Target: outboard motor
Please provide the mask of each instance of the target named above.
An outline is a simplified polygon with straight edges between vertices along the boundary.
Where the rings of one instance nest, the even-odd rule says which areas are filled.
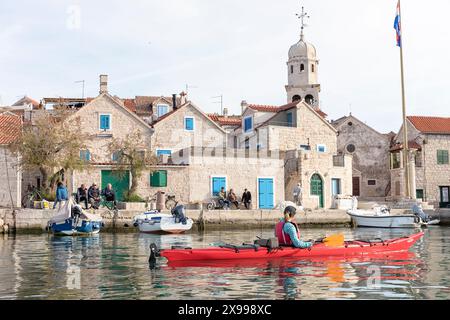
[[[181,222],[184,225],[188,224],[187,223],[185,207],[182,205],[180,205],[173,208],[171,212],[175,219],[176,224]]]
[[[412,209],[414,214],[420,218],[423,222],[429,222],[431,220],[430,216],[427,215],[419,205],[415,204]]]

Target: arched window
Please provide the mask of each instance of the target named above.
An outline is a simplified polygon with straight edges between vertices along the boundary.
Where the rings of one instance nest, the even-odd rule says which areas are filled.
[[[294,66],[292,65],[291,64],[290,69],[291,74],[295,73],[294,72]]]
[[[311,95],[307,95],[305,98],[305,102],[309,104],[309,105],[313,105],[315,101],[314,97]]]
[[[311,68],[311,69],[314,74],[315,70],[315,65],[313,64],[312,63]]]
[[[300,70],[302,73],[305,69],[305,68],[304,64],[301,64],[300,66]]]
[[[301,101],[301,96],[298,95],[294,95],[292,99],[292,102]]]

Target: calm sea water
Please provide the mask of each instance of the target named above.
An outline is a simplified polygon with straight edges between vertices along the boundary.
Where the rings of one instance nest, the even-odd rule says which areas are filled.
[[[291,261],[269,261],[250,264],[235,263],[184,267],[173,267],[161,260],[155,271],[148,268],[149,245],[154,242],[163,248],[169,248],[174,245],[197,247],[206,247],[214,243],[225,242],[238,244],[252,241],[258,236],[268,237],[272,235],[272,230],[251,231],[212,231],[179,235],[103,234],[93,237],[68,237],[60,238],[47,235],[32,235],[0,236],[0,299],[450,299],[450,228],[440,227],[430,227],[421,241],[407,254],[372,260],[350,259],[323,259]],[[305,229],[302,238],[318,238],[338,232],[344,233],[347,239],[389,238],[411,234],[414,230],[332,229]]]

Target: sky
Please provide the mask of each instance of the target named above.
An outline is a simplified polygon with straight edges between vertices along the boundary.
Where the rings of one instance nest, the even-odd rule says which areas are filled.
[[[289,47],[299,40],[300,23],[295,15],[303,5],[310,16],[305,33],[305,39],[315,45],[320,60],[319,78],[322,88],[320,99],[322,108],[332,120],[351,113],[380,132],[398,131],[402,122],[400,78],[400,53],[395,41],[394,22],[397,0],[285,0],[281,1],[265,0],[69,0],[1,0],[0,5],[0,105],[9,105],[26,95],[38,100],[44,97],[82,97],[82,85],[75,81],[86,80],[85,96],[94,97],[98,95],[100,74],[109,74],[109,92],[122,98],[129,98],[139,95],[171,96],[189,88],[189,99],[206,112],[221,112],[218,96],[223,95],[223,104],[233,113],[240,114],[242,100],[256,104],[282,105],[286,103],[287,63]],[[402,9],[407,109],[409,115],[450,116],[449,64],[450,50],[450,22],[448,18],[450,0],[402,0]]]

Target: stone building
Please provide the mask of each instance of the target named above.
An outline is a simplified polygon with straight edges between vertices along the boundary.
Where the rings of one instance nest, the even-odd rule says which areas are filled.
[[[450,144],[450,118],[436,117],[411,116],[407,118],[407,130],[409,151],[408,158],[409,158],[410,186],[411,194],[413,198],[421,199],[437,207],[446,207],[450,205],[450,164],[449,160]],[[404,147],[403,130],[403,125],[394,141],[391,151],[391,174],[392,188],[391,195],[393,199],[406,198],[405,172],[403,158]]]
[[[338,132],[338,153],[353,155],[352,194],[366,200],[376,200],[376,198],[384,198],[390,195],[390,187],[391,189],[389,167],[390,163],[389,150],[394,133],[384,134],[380,133],[351,114],[332,122],[332,124]]]
[[[0,207],[21,207],[21,201],[22,195],[21,191],[22,185],[22,176],[19,164],[19,157],[10,152],[9,146],[19,138],[22,131],[22,121],[20,116],[10,112],[2,112],[0,115]]]
[[[287,104],[282,106],[259,105],[249,104],[245,101],[242,102],[242,124],[229,135],[235,148],[241,149],[280,154],[285,161],[285,200],[293,200],[292,190],[296,184],[300,182],[303,188],[303,204],[309,208],[329,208],[335,205],[334,199],[339,195],[349,195],[352,191],[352,155],[338,155],[337,140],[337,131],[326,119],[327,115],[319,108],[319,95],[321,88],[318,82],[318,64],[317,51],[313,45],[305,42],[303,31],[300,40],[290,48],[287,63],[288,67]]]

